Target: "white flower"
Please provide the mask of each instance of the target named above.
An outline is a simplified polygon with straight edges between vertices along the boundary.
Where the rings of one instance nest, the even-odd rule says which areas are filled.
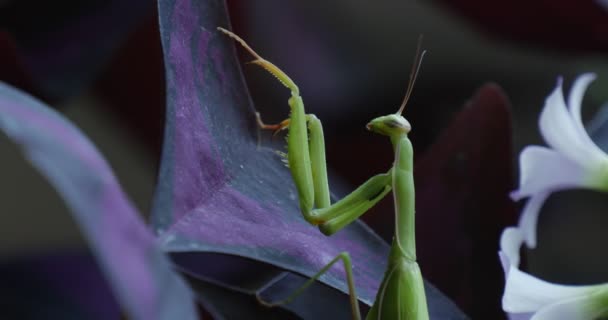
[[[505,274],[505,289],[502,301],[503,310],[507,312],[511,320],[586,320],[605,319],[608,315],[608,283],[597,285],[576,286],[555,284],[545,281],[519,270],[519,251],[524,240],[522,230],[513,226],[504,230],[501,237],[499,254]]]
[[[530,197],[523,211],[519,222],[526,244],[533,248],[536,244],[536,227],[539,210],[545,200],[551,192],[572,188],[585,188],[608,191],[608,156],[590,138],[583,125],[581,118],[581,103],[586,89],[595,78],[595,74],[587,73],[578,77],[574,83],[570,92],[567,108],[562,92],[562,78],[558,79],[557,86],[547,98],[539,120],[539,125],[542,136],[550,148],[538,146],[530,146],[525,148],[520,155],[520,167],[521,172],[519,189],[512,192],[511,197],[515,200]]]

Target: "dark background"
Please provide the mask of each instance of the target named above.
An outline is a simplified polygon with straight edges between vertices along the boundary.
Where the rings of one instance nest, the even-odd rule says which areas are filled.
[[[595,1],[535,1],[514,1],[486,4],[482,1],[358,1],[305,2],[269,0],[264,2],[228,1],[234,29],[263,56],[283,68],[300,87],[308,112],[314,113],[324,122],[329,168],[336,178],[355,186],[377,172],[384,171],[393,157],[388,142],[367,132],[363,126],[374,117],[396,111],[404,93],[419,34],[424,34],[423,46],[428,52],[405,114],[413,128],[411,136],[417,155],[423,154],[480,86],[491,81],[501,86],[511,102],[514,156],[506,160],[513,164],[513,178],[517,178],[517,154],[527,144],[543,144],[537,126],[538,115],[558,76],[564,76],[566,87],[582,72],[595,71],[599,76],[584,99],[583,117],[588,120],[608,98],[608,63],[608,10]],[[0,1],[0,79],[29,91],[60,109],[92,139],[109,161],[126,190],[142,212],[149,212],[161,147],[164,102],[162,60],[155,5],[152,1],[134,1],[129,5],[111,1],[58,1],[51,4],[34,1]],[[52,188],[23,161],[16,148],[2,136],[0,140],[1,178],[0,262],[36,254],[81,249],[84,245],[77,227]],[[528,270],[548,280],[565,283],[595,283],[608,281],[604,226],[608,226],[605,195],[587,191],[564,191],[551,198],[540,217],[539,248],[528,253]],[[267,122],[278,122],[288,116],[287,91],[266,73],[246,64],[243,68],[254,103]],[[370,213],[366,218],[379,229],[393,217]],[[251,59],[242,52],[243,62]],[[264,136],[265,142],[272,143],[270,136]],[[451,250],[449,240],[444,250]]]

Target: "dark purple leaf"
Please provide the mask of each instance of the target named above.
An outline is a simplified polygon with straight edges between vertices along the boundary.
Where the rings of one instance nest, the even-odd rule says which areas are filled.
[[[157,245],[156,240],[122,190],[111,169],[93,145],[79,130],[63,117],[37,100],[7,85],[0,83],[0,128],[16,143],[22,148],[26,157],[54,186],[66,202],[89,242],[118,300],[133,319],[196,319],[191,292],[180,277],[172,271],[169,261]]]
[[[388,246],[381,239],[362,223],[358,222],[331,237],[326,237],[302,219],[296,200],[297,195],[289,173],[271,148],[256,146],[256,127],[253,110],[239,67],[232,41],[215,30],[219,26],[228,27],[224,1],[167,0],[159,2],[160,26],[164,52],[167,82],[167,117],[162,164],[153,212],[153,224],[165,249],[170,252],[199,251],[223,253],[242,256],[272,264],[310,277],[341,251],[348,251],[353,259],[355,277],[359,298],[369,305],[374,299],[385,269]],[[346,292],[345,277],[342,267],[338,266],[321,278],[322,282]],[[440,311],[447,299],[438,294],[436,299],[430,299],[431,311]],[[464,318],[460,313],[451,313],[456,318]]]
[[[286,308],[301,316],[305,319],[316,319],[320,318],[339,319],[350,319],[351,315],[349,307],[348,297],[344,295],[341,297],[337,296],[335,292],[329,292],[325,286],[318,286],[309,288],[310,292],[305,292],[291,303]],[[425,287],[426,298],[429,303],[429,313],[430,319],[459,320],[463,320],[468,319],[457,306],[444,296],[438,289],[426,282]],[[279,300],[289,295],[306,282],[308,278],[295,274],[286,271],[281,277],[276,279],[270,286],[264,288],[261,294],[267,300],[274,301]],[[369,306],[361,306],[362,311],[367,313]],[[318,308],[310,308],[311,304]]]
[[[226,286],[197,278],[190,278],[189,281],[196,293],[200,296],[202,301],[212,301],[212,304],[205,304],[204,306],[208,313],[216,320],[246,319],[257,320],[275,319],[296,320],[302,318],[291,312],[280,307],[274,308],[268,308],[261,305],[257,302],[254,296]]]
[[[165,144],[153,220],[165,249],[172,252],[183,251],[209,251],[239,255],[266,262],[307,275],[312,275],[340,252],[349,250],[355,265],[355,278],[361,299],[369,303],[373,300],[385,267],[388,248],[377,236],[358,223],[329,238],[302,220],[295,200],[297,196],[288,171],[271,149],[256,147],[254,113],[239,69],[232,41],[216,31],[216,26],[228,26],[223,1],[159,1],[159,10],[166,67],[168,106]],[[342,268],[334,268],[323,278],[324,282],[341,289],[346,289]]]
[[[487,84],[479,89],[425,154],[416,160],[417,221],[418,225],[417,235],[419,243],[418,259],[425,276],[456,301],[473,319],[500,319],[505,317],[500,305],[504,276],[498,260],[495,256],[501,231],[507,226],[515,223],[517,214],[508,193],[514,189],[511,118],[510,103],[501,88],[493,84]]]
[[[249,301],[244,301],[245,304],[257,303],[254,295],[259,294],[265,301],[275,301],[283,299],[291,294],[308,280],[307,278],[261,262],[237,256],[212,253],[180,253],[172,255],[177,265],[184,266],[184,271],[192,275],[192,279],[196,279],[196,283],[202,282],[214,284],[244,296],[249,296]],[[341,292],[319,282],[315,282],[296,299],[290,303],[281,307],[304,319],[324,318],[335,319],[348,319],[352,317],[349,302],[349,297]],[[200,296],[211,304],[223,305],[223,301],[218,301],[214,295],[204,292],[198,291]],[[212,265],[201,262],[214,261]],[[370,307],[362,306],[362,310],[365,311]],[[258,305],[259,312],[265,310]],[[309,308],[312,304],[316,308]],[[265,314],[257,312],[260,316]],[[189,270],[197,270],[193,273]]]

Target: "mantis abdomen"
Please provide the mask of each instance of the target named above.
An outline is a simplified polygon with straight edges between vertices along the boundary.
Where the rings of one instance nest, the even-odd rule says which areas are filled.
[[[400,250],[396,244],[396,241],[393,241],[388,267],[373,305],[366,317],[366,320],[429,320],[426,300],[426,296],[419,293],[424,292],[424,286],[420,269],[416,261],[412,261],[401,255]]]

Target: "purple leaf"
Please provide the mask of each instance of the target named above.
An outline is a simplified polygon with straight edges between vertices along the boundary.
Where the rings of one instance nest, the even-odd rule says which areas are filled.
[[[197,294],[201,297],[203,302],[210,302],[203,305],[207,311],[215,320],[232,319],[249,319],[253,320],[262,319],[284,319],[289,320],[302,318],[285,308],[285,306],[274,308],[268,308],[259,304],[251,293],[233,287],[227,286],[222,283],[217,283],[214,278],[210,281],[198,278],[188,278],[189,282]]]
[[[214,294],[218,289],[207,288],[203,290],[196,290],[197,284],[202,283],[209,283],[249,298],[241,300],[244,305],[257,304],[256,315],[263,316],[266,308],[259,304],[254,295],[259,294],[265,301],[276,301],[288,296],[307,281],[308,277],[301,276],[261,262],[237,256],[213,253],[191,252],[193,253],[179,253],[171,255],[175,263],[181,266],[186,266],[185,273],[194,275],[188,279],[199,295],[212,307],[207,310],[217,309],[226,303]],[[279,307],[291,312],[303,319],[327,318],[332,319],[348,319],[352,318],[349,302],[349,297],[341,292],[319,282],[315,282],[292,302]],[[254,311],[249,311],[249,319],[253,316]],[[239,301],[239,309],[239,313],[243,307]],[[367,310],[368,306],[362,306],[363,311]],[[212,260],[213,264],[203,263]],[[204,292],[208,289],[214,290],[210,292]],[[190,270],[197,270],[195,274]],[[309,308],[312,304],[316,308]],[[232,316],[238,319],[243,317]]]
[[[508,194],[515,186],[512,175],[511,106],[501,87],[494,84],[486,84],[480,88],[464,106],[424,155],[417,159],[415,170],[417,205],[417,238],[423,249],[418,251],[418,259],[425,276],[453,299],[474,319],[504,319],[504,313],[500,307],[500,298],[504,281],[504,276],[498,260],[491,255],[499,249],[498,240],[503,229],[516,221],[517,213]]]
[[[208,251],[239,255],[266,262],[306,275],[312,275],[342,251],[348,251],[353,258],[358,294],[363,302],[372,303],[385,268],[388,248],[384,242],[362,224],[357,223],[331,237],[326,237],[302,219],[295,199],[297,195],[288,171],[271,149],[256,147],[253,111],[238,65],[232,41],[216,31],[216,26],[228,26],[223,1],[179,1],[159,1],[160,26],[165,56],[167,84],[167,121],[163,158],[153,214],[153,223],[166,250],[171,252],[186,251]],[[336,267],[321,280],[332,286],[345,290],[345,276],[341,267]]]
[[[362,223],[358,222],[330,237],[326,237],[302,219],[296,200],[297,195],[289,172],[271,148],[257,146],[254,112],[239,67],[232,41],[215,30],[219,26],[228,27],[224,1],[160,0],[159,5],[160,24],[165,60],[167,87],[167,111],[163,157],[152,217],[154,226],[165,249],[170,252],[216,252],[242,256],[272,264],[310,277],[340,252],[348,251],[353,259],[358,298],[369,305],[373,301],[386,266],[388,247],[380,238]],[[341,266],[337,266],[321,278],[322,282],[346,292],[345,275]],[[438,314],[451,303],[430,286],[430,309]],[[465,318],[457,311],[450,314],[456,318]],[[286,116],[289,108],[285,102]]]
[[[54,186],[66,202],[89,242],[118,300],[133,319],[196,319],[191,291],[177,274],[172,271],[170,263],[158,246],[154,237],[120,187],[109,166],[90,141],[74,126],[60,115],[39,101],[7,85],[0,83],[0,127],[11,139],[21,147],[26,157]]]

